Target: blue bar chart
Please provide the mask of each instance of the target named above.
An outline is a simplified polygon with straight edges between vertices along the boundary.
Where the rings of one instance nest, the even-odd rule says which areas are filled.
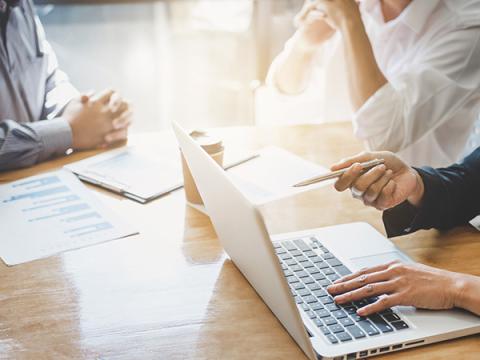
[[[119,217],[107,208],[70,172],[64,170],[56,172],[38,176],[18,181],[0,186],[0,217],[3,222],[10,224],[0,245],[0,255],[7,264],[11,265],[47,256],[64,251],[127,236],[135,233],[131,228],[118,218]]]

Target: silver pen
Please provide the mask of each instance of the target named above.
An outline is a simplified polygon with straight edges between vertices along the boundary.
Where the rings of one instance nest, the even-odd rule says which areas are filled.
[[[340,177],[349,169],[347,168],[332,172],[322,175],[308,179],[293,185],[293,187],[301,187],[306,186],[320,182]],[[362,167],[362,171],[363,173],[379,165],[384,164],[384,159],[373,159],[375,160],[368,161],[360,164]]]

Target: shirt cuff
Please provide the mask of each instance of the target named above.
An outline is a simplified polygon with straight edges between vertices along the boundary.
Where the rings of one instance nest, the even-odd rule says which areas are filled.
[[[388,237],[392,237],[399,236],[411,233],[421,229],[428,229],[434,226],[435,220],[435,214],[431,209],[441,205],[437,203],[438,187],[439,185],[435,175],[435,170],[428,167],[420,169],[416,168],[425,185],[423,198],[420,206],[416,207],[412,205],[407,201],[391,209],[384,211],[383,216],[383,220]]]
[[[42,147],[38,161],[44,161],[52,157],[64,155],[72,146],[72,132],[68,121],[61,117],[55,119],[39,121],[31,124],[30,125],[39,137]]]

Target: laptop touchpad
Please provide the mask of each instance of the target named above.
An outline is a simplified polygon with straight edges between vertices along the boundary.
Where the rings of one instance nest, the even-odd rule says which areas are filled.
[[[355,267],[357,269],[379,265],[388,263],[393,261],[398,260],[405,263],[410,263],[409,259],[399,251],[394,251],[388,252],[363,257],[359,257],[350,259],[350,261]]]

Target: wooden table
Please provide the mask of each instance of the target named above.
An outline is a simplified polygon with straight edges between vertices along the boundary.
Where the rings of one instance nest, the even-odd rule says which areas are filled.
[[[304,355],[224,253],[207,217],[185,205],[183,191],[178,191],[146,205],[141,205],[95,188],[101,198],[140,230],[140,235],[87,248],[13,267],[0,266],[0,359],[305,359]],[[350,124],[337,123],[324,125],[257,129],[251,128],[219,129],[227,143],[227,156],[241,149],[255,149],[265,145],[281,146],[307,159],[327,165],[345,156],[358,152],[362,146],[353,138]],[[262,208],[270,233],[276,233],[356,221],[367,221],[383,233],[380,212],[364,207],[347,194],[339,194],[327,187],[270,204]],[[442,234],[435,231],[423,232],[393,240],[399,247],[418,261],[447,269],[480,275],[480,234],[466,227]],[[480,357],[480,336],[466,338],[383,356],[392,359],[408,358],[413,359],[471,359]],[[158,151],[163,147],[176,146],[171,132],[132,136],[130,142],[145,151]],[[88,156],[93,153],[81,153],[24,170],[0,174],[0,181],[4,182],[58,168],[68,162]],[[356,239],[338,239],[347,243]]]

